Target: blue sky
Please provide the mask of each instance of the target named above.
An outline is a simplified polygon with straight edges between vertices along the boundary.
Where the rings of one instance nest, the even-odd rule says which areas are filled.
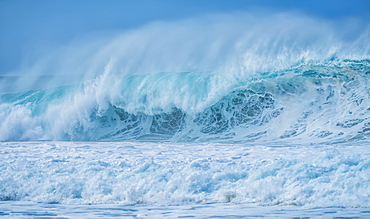
[[[370,0],[287,0],[283,1],[273,0],[171,0],[0,0],[0,75],[13,71],[28,62],[32,62],[35,57],[45,55],[49,49],[65,44],[79,37],[109,31],[123,31],[129,29],[136,28],[154,21],[178,20],[202,14],[217,13],[231,13],[237,11],[250,11],[256,8],[278,11],[299,11],[309,15],[331,19],[343,19],[349,17],[356,17],[366,21],[370,21]]]

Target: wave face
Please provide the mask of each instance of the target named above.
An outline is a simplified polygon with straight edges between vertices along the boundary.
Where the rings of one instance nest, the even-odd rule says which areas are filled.
[[[57,50],[47,58],[40,59],[38,63],[20,73],[18,77],[0,80],[0,140],[74,140],[107,141],[127,140],[196,142],[209,141],[231,142],[297,140],[313,142],[340,141],[367,139],[370,133],[370,91],[369,87],[370,67],[369,24],[363,24],[358,28],[349,28],[343,23],[340,30],[336,23],[293,14],[284,14],[257,16],[250,14],[208,16],[170,23],[157,23],[112,37],[78,43],[72,48]]]

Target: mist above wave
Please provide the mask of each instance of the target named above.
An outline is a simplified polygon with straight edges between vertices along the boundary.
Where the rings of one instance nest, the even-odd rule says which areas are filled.
[[[92,34],[87,37],[77,39],[69,44],[51,48],[49,54],[45,57],[39,57],[37,62],[25,67],[14,74],[21,78],[13,89],[18,90],[32,89],[35,83],[38,88],[51,84],[70,83],[79,84],[102,78],[98,83],[106,83],[132,75],[157,73],[162,72],[210,72],[226,84],[233,84],[238,80],[245,80],[250,78],[259,77],[259,73],[285,69],[300,62],[315,60],[325,60],[333,58],[359,60],[368,58],[370,47],[368,43],[369,35],[369,23],[351,20],[331,21],[295,13],[283,12],[279,13],[266,11],[259,11],[251,13],[220,14],[194,17],[189,19],[170,22],[156,22],[137,29],[101,34]],[[10,90],[7,86],[8,90],[1,89],[2,93]]]

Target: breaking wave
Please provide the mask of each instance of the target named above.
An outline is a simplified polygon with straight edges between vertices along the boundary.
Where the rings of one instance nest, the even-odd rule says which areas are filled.
[[[369,138],[370,130],[370,96],[369,81],[370,67],[369,24],[349,28],[350,23],[342,24],[340,31],[337,23],[295,14],[282,13],[273,15],[259,16],[248,14],[207,16],[169,23],[156,23],[112,37],[76,43],[67,49],[57,50],[31,67],[22,71],[17,77],[4,77],[0,83],[0,140],[77,140],[110,141],[125,140],[202,142],[207,141],[223,141],[235,142],[252,141],[307,140],[311,142],[356,140]]]

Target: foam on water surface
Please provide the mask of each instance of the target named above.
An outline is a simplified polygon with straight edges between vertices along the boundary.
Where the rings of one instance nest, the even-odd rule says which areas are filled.
[[[291,218],[298,219],[302,218],[345,219],[357,219],[370,217],[370,211],[366,208],[347,209],[345,208],[303,208],[280,206],[261,206],[241,204],[237,205],[225,203],[213,204],[185,205],[179,206],[151,206],[147,207],[143,206],[132,206],[113,204],[107,204],[95,206],[83,205],[66,205],[44,204],[29,202],[0,202],[0,216],[3,218],[17,218],[21,219],[28,218],[53,218],[57,219],[92,218],[124,218],[126,219],[137,218],[229,218],[233,219],[240,218]]]
[[[295,217],[299,214],[309,217],[337,217],[360,218],[369,216],[370,200],[370,158],[369,154],[370,118],[370,43],[369,22],[356,22],[352,20],[333,21],[292,13],[269,13],[265,12],[202,16],[175,22],[157,22],[138,29],[73,44],[66,48],[55,48],[51,53],[12,75],[0,78],[0,216],[25,218],[104,217],[150,217],[154,210],[155,217],[235,217],[284,216]]]
[[[344,207],[369,208],[370,188],[370,163],[368,143],[358,143],[354,145],[337,144],[333,145],[283,145],[214,144],[208,143],[201,144],[157,143],[132,143],[60,142],[51,143],[43,142],[1,143],[1,159],[0,198],[4,201],[31,201],[45,203],[76,204],[113,204],[176,205],[210,203],[256,203],[260,205],[271,205],[315,207]]]

